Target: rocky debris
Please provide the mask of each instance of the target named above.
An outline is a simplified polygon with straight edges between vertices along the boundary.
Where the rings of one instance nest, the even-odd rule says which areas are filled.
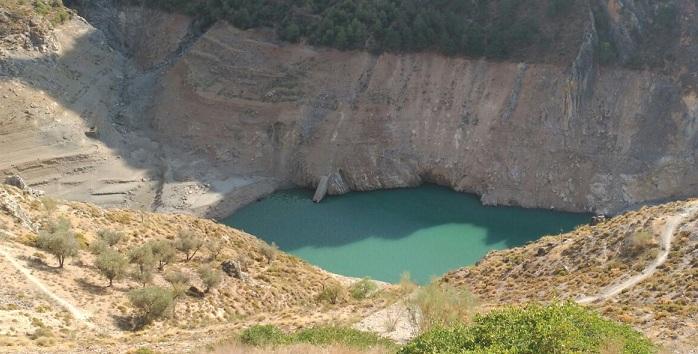
[[[45,194],[43,191],[35,189],[29,187],[21,176],[17,175],[11,175],[5,178],[4,184],[12,186],[20,189],[26,193],[35,197],[39,197]]]
[[[329,176],[322,176],[319,182],[312,200],[316,203],[319,203],[323,200],[327,193]]]
[[[245,273],[242,271],[242,267],[238,261],[232,260],[222,262],[221,267],[222,271],[228,275],[228,276],[242,280],[244,280],[247,278]]]
[[[12,175],[5,178],[5,184],[16,187],[22,190],[26,190],[27,186],[24,180],[21,176],[17,175]]]
[[[14,197],[4,189],[0,189],[0,209],[4,210],[20,222],[21,225],[26,228],[33,232],[38,232],[39,224],[34,222],[30,216],[22,207]]]
[[[99,138],[99,134],[96,127],[92,127],[84,133],[86,137],[93,139],[97,139]]]
[[[604,215],[597,215],[593,217],[590,223],[591,226],[594,226],[603,223],[607,221],[607,217]]]
[[[342,176],[342,172],[335,172],[329,176],[328,189],[328,194],[333,195],[340,195],[345,194],[351,191],[350,187],[347,184]]]
[[[3,47],[11,49],[14,48],[22,48],[28,50],[36,50],[42,53],[46,53],[57,48],[57,42],[52,34],[50,25],[46,21],[36,16],[32,17],[6,10],[7,9],[0,9],[0,43]]]

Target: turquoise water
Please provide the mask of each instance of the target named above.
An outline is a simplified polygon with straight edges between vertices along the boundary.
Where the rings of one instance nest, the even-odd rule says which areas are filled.
[[[519,246],[545,235],[567,231],[590,220],[590,215],[510,207],[484,207],[476,196],[457,192],[439,186],[428,185],[416,188],[364,192],[326,198],[321,204],[311,202],[312,192],[298,189],[278,192],[263,200],[249,205],[221,222],[253,234],[269,242],[275,242],[281,249],[332,272],[350,276],[365,277],[396,283],[403,272],[409,272],[415,281],[423,283],[450,270],[475,263],[489,251]]]

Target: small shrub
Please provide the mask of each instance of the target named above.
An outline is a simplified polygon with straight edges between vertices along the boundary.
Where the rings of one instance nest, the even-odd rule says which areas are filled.
[[[155,354],[159,353],[151,349],[143,347],[144,348],[140,348],[134,351],[129,352],[129,354]]]
[[[406,294],[407,294],[411,293],[418,288],[417,284],[416,284],[411,280],[411,276],[409,272],[404,272],[401,276],[399,284],[400,289],[401,293]]]
[[[357,300],[361,300],[366,298],[374,293],[377,289],[377,285],[369,278],[365,278],[355,283],[349,288],[349,292],[352,297]]]
[[[96,267],[104,277],[108,279],[110,288],[113,284],[113,280],[118,280],[123,278],[126,273],[128,262],[126,258],[118,252],[113,250],[108,249],[100,254],[96,259],[95,264]]]
[[[17,240],[20,243],[26,246],[33,247],[39,247],[38,242],[38,237],[36,234],[30,233],[22,233]]]
[[[344,296],[345,290],[339,283],[335,282],[331,282],[328,284],[324,284],[321,292],[318,296],[318,301],[325,302],[333,305],[338,303]]]
[[[204,245],[204,241],[195,235],[192,231],[188,230],[180,231],[174,243],[174,247],[185,255],[185,261],[190,261],[195,255]]]
[[[109,245],[105,242],[102,240],[97,240],[90,245],[89,249],[92,254],[97,255],[98,255],[104,252],[109,249]]]
[[[42,249],[56,257],[59,263],[60,268],[64,267],[65,258],[76,256],[78,252],[79,246],[74,234],[71,230],[70,222],[66,218],[61,218],[56,222],[50,221],[44,229],[40,231],[37,240],[37,245]]]
[[[108,246],[112,247],[119,243],[124,237],[124,234],[121,232],[105,229],[103,229],[98,232],[98,236],[99,240],[103,241]]]
[[[215,268],[211,264],[207,265],[201,265],[198,270],[199,276],[206,287],[205,293],[207,293],[213,288],[219,285],[222,280],[222,272]]]
[[[277,245],[273,242],[270,244],[263,244],[260,251],[267,260],[268,263],[272,263],[275,259],[279,249]]]
[[[54,199],[49,197],[41,197],[40,200],[47,214],[50,216],[56,211],[58,206],[58,202]]]
[[[165,274],[165,279],[171,286],[171,291],[173,299],[173,313],[175,312],[175,308],[177,300],[184,296],[189,287],[190,278],[187,274],[180,271],[173,271]]]
[[[419,289],[415,296],[410,300],[410,305],[419,311],[418,324],[420,330],[425,331],[435,327],[439,327],[450,326],[465,321],[471,314],[475,305],[474,297],[470,293],[465,290],[454,287],[447,284],[441,284],[434,282],[429,285]]]
[[[240,337],[242,343],[255,346],[266,346],[283,344],[289,341],[286,336],[278,327],[271,325],[255,325],[243,331]]]
[[[136,289],[129,292],[128,297],[131,304],[138,312],[138,315],[143,324],[147,324],[164,316],[167,310],[172,303],[172,293],[166,289],[159,287],[143,287],[145,288]]]
[[[317,346],[325,346],[338,344],[360,349],[365,349],[377,346],[383,346],[387,348],[391,348],[395,345],[388,340],[382,338],[373,333],[365,332],[350,328],[335,326],[323,326],[305,329],[299,331],[294,333],[286,334],[276,327],[272,325],[258,325],[249,328],[242,332],[240,339],[242,343],[249,345],[266,347],[271,346],[305,343]]]
[[[646,230],[641,231],[632,233],[624,242],[622,251],[625,256],[636,256],[641,253],[653,247],[655,243],[654,239],[654,235],[650,232]]]

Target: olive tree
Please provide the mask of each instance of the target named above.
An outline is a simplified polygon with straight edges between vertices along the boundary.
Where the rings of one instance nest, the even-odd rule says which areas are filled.
[[[190,278],[187,274],[180,271],[173,271],[165,274],[165,280],[170,283],[171,287],[171,291],[173,300],[173,313],[175,313],[175,308],[177,300],[184,296],[189,286]]]
[[[164,316],[167,310],[172,305],[172,294],[169,290],[159,287],[145,287],[130,291],[128,294],[128,298],[132,306],[137,309],[139,317],[144,325]]]
[[[165,266],[169,264],[175,260],[176,256],[176,251],[171,242],[164,240],[149,241],[149,245],[152,251],[155,260],[158,264],[158,270],[163,271]]]
[[[189,230],[180,231],[174,243],[174,247],[185,255],[185,259],[188,263],[195,255],[204,245],[204,241]]]
[[[37,240],[38,247],[53,255],[57,258],[60,268],[64,267],[65,258],[77,256],[79,246],[78,242],[71,228],[70,222],[66,218],[62,218],[57,221],[50,221],[43,230],[40,231]]]
[[[128,254],[128,259],[130,263],[136,265],[137,269],[132,275],[133,279],[139,282],[144,286],[151,281],[153,270],[155,266],[156,260],[150,244],[146,244],[130,250]]]
[[[206,242],[206,247],[209,252],[211,261],[213,261],[217,260],[220,254],[222,253],[223,249],[223,242],[219,239],[213,239]]]
[[[110,249],[103,251],[96,259],[95,265],[102,275],[109,280],[109,287],[113,286],[113,280],[121,279],[125,276],[128,264],[128,262],[126,258],[118,252]]]

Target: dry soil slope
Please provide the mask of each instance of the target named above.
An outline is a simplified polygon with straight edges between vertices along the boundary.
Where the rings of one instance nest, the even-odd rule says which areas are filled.
[[[606,314],[619,320],[631,324],[659,342],[683,348],[695,348],[698,331],[698,217],[694,211],[697,200],[642,208],[623,214],[597,226],[583,226],[570,233],[546,237],[523,247],[491,253],[474,266],[453,271],[443,277],[444,282],[470,288],[487,306],[559,299],[577,300],[587,295],[602,294],[606,287],[640,274],[661,255],[660,237],[673,217],[687,213],[688,218],[682,218],[673,235],[667,259],[651,276],[620,293],[607,299],[589,304]]]
[[[272,323],[289,330],[312,325],[351,323],[386,305],[391,300],[389,296],[360,301],[346,299],[333,306],[318,301],[317,296],[326,287],[339,281],[335,276],[280,251],[270,263],[263,253],[264,243],[255,237],[209,220],[183,215],[149,213],[118,209],[103,209],[89,204],[59,201],[57,208],[13,187],[0,186],[0,223],[2,255],[0,262],[7,264],[1,275],[6,281],[0,296],[0,316],[7,316],[21,312],[29,320],[34,317],[47,319],[43,322],[55,335],[53,343],[47,350],[92,350],[102,347],[117,353],[142,344],[172,352],[195,351],[206,345],[225,338],[232,332],[253,324]],[[117,230],[126,234],[126,240],[115,247],[122,252],[154,239],[174,239],[180,230],[189,230],[207,240],[220,240],[222,252],[215,261],[211,259],[211,253],[204,248],[189,262],[184,262],[181,256],[164,270],[178,269],[191,275],[193,287],[204,288],[195,270],[203,263],[218,269],[224,260],[240,260],[246,275],[241,279],[224,275],[222,284],[202,298],[187,296],[177,303],[175,316],[158,323],[142,332],[132,332],[124,327],[133,311],[127,300],[127,291],[141,286],[132,280],[117,280],[113,288],[106,288],[107,283],[94,266],[94,255],[87,250],[95,240],[97,232],[103,229]],[[37,234],[21,226],[8,203],[16,203],[35,222],[45,223],[48,218],[69,218],[83,247],[78,256],[68,261],[64,270],[57,269],[55,260],[32,245]],[[4,345],[0,350],[13,350],[7,345],[23,345],[34,347],[40,344],[27,338],[39,327],[21,322],[16,324],[9,323],[0,329]],[[161,272],[156,272],[153,284],[168,287]],[[91,337],[88,347],[77,347],[76,338]],[[82,314],[78,317],[68,315],[65,324],[62,320],[66,311],[76,309]],[[46,312],[38,306],[48,305]],[[85,325],[93,329],[84,332]]]

